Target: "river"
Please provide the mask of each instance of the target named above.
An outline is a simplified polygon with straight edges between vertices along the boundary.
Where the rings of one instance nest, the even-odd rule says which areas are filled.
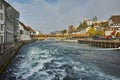
[[[120,51],[111,50],[99,48],[92,47],[86,44],[70,43],[65,42],[47,41],[37,41],[32,43],[24,45],[19,51],[17,56],[12,61],[8,66],[4,73],[0,76],[0,80],[120,80]]]

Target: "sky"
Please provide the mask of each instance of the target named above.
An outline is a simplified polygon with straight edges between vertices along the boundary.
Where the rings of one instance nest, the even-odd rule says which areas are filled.
[[[64,29],[68,29],[69,24],[70,25],[73,25],[77,27],[82,21],[85,16],[90,19],[94,17],[95,16],[97,16],[98,20],[103,20],[107,19],[112,15],[120,15],[120,0],[5,0],[7,1],[15,7],[20,13],[20,21],[21,21],[26,25],[28,25],[32,27],[33,29],[41,31],[43,33],[49,33],[53,31],[59,31]]]

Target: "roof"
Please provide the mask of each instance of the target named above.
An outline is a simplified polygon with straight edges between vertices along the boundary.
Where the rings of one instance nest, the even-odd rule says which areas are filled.
[[[34,30],[29,26],[26,27],[28,28],[30,32],[35,32],[35,30]]]
[[[6,7],[10,7],[14,9],[15,11],[19,13],[19,11],[15,8],[17,7],[13,7],[10,3],[9,5],[8,1],[2,0],[5,6],[6,4]]]
[[[25,29],[29,31],[29,29],[25,24],[20,21],[19,20],[19,24]]]
[[[112,20],[112,22],[116,24],[120,24],[120,15],[114,15],[110,17],[110,20]]]

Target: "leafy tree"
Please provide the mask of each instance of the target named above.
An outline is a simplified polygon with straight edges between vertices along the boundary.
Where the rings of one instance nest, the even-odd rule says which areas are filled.
[[[87,32],[87,34],[88,34],[92,37],[94,37],[96,34],[96,32],[93,25],[92,25]]]
[[[86,21],[82,22],[84,23],[79,23],[81,24],[77,27],[76,31],[78,32],[81,31],[82,28],[87,28],[88,26]]]
[[[82,23],[80,23],[80,24],[76,29],[77,32],[81,31],[82,25]]]
[[[71,24],[68,28],[68,33],[72,33],[75,32],[75,27],[72,25]]]
[[[106,22],[102,22],[98,25],[102,27],[107,27],[109,22],[107,21]]]
[[[116,37],[120,37],[120,32],[117,32]]]
[[[96,22],[92,25],[97,26],[101,25],[100,24]]]
[[[78,26],[76,29],[77,32],[81,31],[81,27]]]
[[[85,21],[78,26],[81,28],[87,28],[88,26],[86,21]]]
[[[96,31],[96,35],[99,37],[101,37],[105,35],[105,31],[103,30],[98,30],[100,31]]]
[[[65,29],[60,32],[63,34],[63,35],[67,33],[67,30]]]

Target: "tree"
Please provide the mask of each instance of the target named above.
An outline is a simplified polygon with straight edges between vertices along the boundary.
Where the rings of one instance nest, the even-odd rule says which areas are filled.
[[[75,27],[72,25],[71,24],[68,28],[68,33],[72,33],[75,32]]]
[[[82,28],[84,28],[88,27],[87,22],[85,20],[82,25]]]
[[[76,29],[77,32],[81,31],[81,27],[78,26]]]
[[[96,32],[93,25],[91,26],[90,27],[88,31],[87,30],[87,34],[88,34],[92,37],[94,37],[96,33]]]
[[[98,25],[102,27],[107,27],[109,22],[107,21],[103,22],[102,22]]]
[[[82,22],[84,23],[79,23],[81,24],[77,27],[76,31],[78,32],[81,31],[82,28],[87,28],[88,26],[86,21]]]
[[[120,32],[117,32],[116,37],[120,37]]]
[[[101,25],[100,24],[96,22],[92,25],[97,26]]]
[[[81,22],[78,27],[76,29],[77,32],[81,31],[81,30],[82,26],[81,28],[82,24]]]
[[[104,30],[100,30],[95,32],[97,33],[95,35],[99,37],[103,37],[105,35],[105,31]]]
[[[67,33],[67,30],[65,29],[60,32],[63,34],[63,35]]]

